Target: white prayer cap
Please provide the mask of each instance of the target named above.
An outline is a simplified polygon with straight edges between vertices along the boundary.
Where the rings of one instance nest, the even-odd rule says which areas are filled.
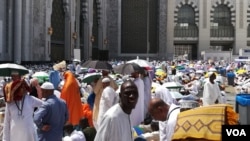
[[[52,83],[48,82],[44,82],[41,86],[41,89],[50,90],[54,90],[54,85]]]
[[[103,78],[102,81],[102,83],[105,83],[110,82],[110,79],[106,77],[107,78]]]
[[[208,78],[213,74],[215,73],[213,72],[208,72]]]

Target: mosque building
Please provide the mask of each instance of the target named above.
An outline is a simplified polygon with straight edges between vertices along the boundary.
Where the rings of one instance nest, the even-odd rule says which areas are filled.
[[[0,61],[12,61],[18,63],[26,61],[46,61],[69,60],[78,57],[82,60],[95,59],[104,60],[134,58],[139,55],[142,58],[150,58],[170,60],[178,56],[184,55],[189,59],[201,59],[201,52],[209,50],[220,51],[231,51],[234,55],[238,55],[241,48],[248,49],[250,45],[250,0],[0,0]]]

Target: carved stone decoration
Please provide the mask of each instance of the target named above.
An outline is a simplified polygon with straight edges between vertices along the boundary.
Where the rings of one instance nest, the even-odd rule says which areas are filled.
[[[100,24],[102,20],[101,21],[102,17],[102,11],[101,0],[96,0],[97,6],[97,16],[98,24]]]
[[[210,14],[211,18],[211,21],[213,21],[214,13],[215,6],[216,7],[219,5],[224,4],[230,9],[231,13],[231,21],[232,25],[236,26],[235,25],[235,9],[234,4],[231,3],[231,1],[225,0],[217,0],[212,2],[214,3],[211,5],[211,16]]]
[[[174,12],[174,21],[176,26],[177,22],[176,24],[178,15],[177,14],[180,8],[184,5],[189,5],[194,9],[195,15],[195,22],[198,27],[199,17],[199,10],[196,2],[195,4],[193,1],[189,0],[182,0],[179,4],[178,3]]]
[[[65,14],[65,18],[69,18],[70,16],[70,9],[68,0],[63,0],[63,7]]]
[[[81,10],[82,16],[85,21],[88,21],[88,1],[86,0],[82,0],[81,4],[82,6]]]
[[[250,22],[250,1],[248,1],[247,16],[247,23],[249,26]]]

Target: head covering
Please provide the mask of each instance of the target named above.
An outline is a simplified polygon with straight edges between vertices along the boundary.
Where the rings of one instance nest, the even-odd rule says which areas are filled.
[[[213,74],[215,73],[213,72],[208,72],[208,78]]]
[[[54,65],[53,68],[55,70],[67,69],[66,68],[66,61],[62,60],[64,61],[62,61],[59,63]]]
[[[54,85],[53,84],[49,82],[46,82],[42,84],[41,89],[50,90],[54,90]]]
[[[6,85],[5,90],[4,97],[5,95],[5,101],[7,102],[18,101],[22,99],[25,94],[26,96],[27,92],[30,92],[31,90],[30,86],[27,83],[24,79],[19,79],[21,80],[16,80]]]
[[[102,83],[105,83],[110,82],[110,79],[106,77],[107,78],[103,78],[102,81]]]

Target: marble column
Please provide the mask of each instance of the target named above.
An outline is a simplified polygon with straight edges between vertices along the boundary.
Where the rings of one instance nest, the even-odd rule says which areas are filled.
[[[76,38],[77,36],[75,43],[75,48],[78,49],[80,48],[80,17],[81,19],[80,15],[81,11],[80,13],[81,8],[80,10],[81,5],[81,1],[79,0],[77,0],[75,1],[76,5],[76,15],[75,13],[76,17],[75,15],[76,19],[75,17],[76,23],[76,32],[75,30],[76,34]]]
[[[24,1],[20,0],[15,0],[14,3],[14,32],[15,33],[14,36],[14,62],[20,64],[22,60],[21,61],[22,55],[21,57],[22,47],[22,40],[21,42],[22,36],[22,2]]]
[[[98,13],[97,11],[98,15],[97,14],[98,18],[98,46],[99,50],[103,50],[103,27],[104,29],[103,24],[103,20],[104,12],[103,14],[104,8],[104,1],[100,0],[97,0],[97,7],[98,7],[97,9]]]
[[[103,30],[102,28],[103,32],[103,35],[101,43],[102,45],[102,49],[105,50],[107,49],[106,44],[105,45],[104,40],[107,40],[107,0],[102,0],[103,4],[102,3],[103,11],[102,9],[103,15],[103,20],[102,18],[103,22]]]
[[[12,60],[13,56],[12,52],[13,50],[13,28],[8,28],[7,31],[8,32],[7,37],[8,35],[7,40],[7,49],[6,47],[7,55],[4,57],[8,58],[12,58],[9,60]],[[8,16],[7,20],[8,18],[7,22],[9,27],[13,27],[13,13],[14,5],[13,0],[5,0],[8,1]]]
[[[23,12],[24,14],[22,23],[23,23],[22,41],[22,54],[25,54],[22,57],[23,61],[29,61],[30,59],[30,27],[31,29],[30,24],[31,20],[30,11],[30,6],[31,8],[30,4],[31,0],[22,0],[24,5],[23,8]]]
[[[91,60],[92,58],[92,45],[91,41],[93,21],[93,2],[95,1],[89,1],[85,0],[83,3],[82,11],[83,25],[83,32],[84,30],[83,34],[84,44],[83,50],[84,48],[84,54],[83,58],[86,60]]]
[[[70,7],[69,2],[65,1],[64,2],[63,7],[64,5],[65,19],[65,35],[64,50],[64,59],[67,60],[71,60],[71,54],[70,56],[71,52],[70,54],[71,50],[71,39],[70,41],[71,35],[71,27],[70,12]]]

